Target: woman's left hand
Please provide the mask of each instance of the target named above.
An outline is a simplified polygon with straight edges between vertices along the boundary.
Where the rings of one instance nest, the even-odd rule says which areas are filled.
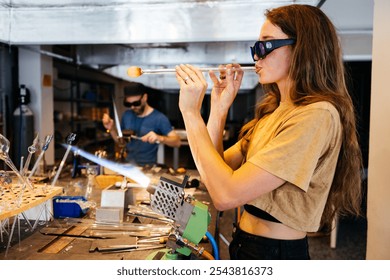
[[[219,79],[213,71],[209,72],[210,77],[214,85],[211,92],[211,107],[219,110],[222,114],[226,114],[233,102],[236,96],[241,85],[242,79],[244,73],[239,64],[229,64],[227,65],[220,65],[220,72]]]
[[[204,77],[202,72],[197,68],[188,64],[184,65],[182,64],[176,67],[176,78],[180,86],[179,107],[182,113],[199,113],[201,109],[204,96],[207,89],[208,85]]]

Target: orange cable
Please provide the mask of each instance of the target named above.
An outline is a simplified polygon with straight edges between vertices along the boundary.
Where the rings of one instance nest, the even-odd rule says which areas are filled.
[[[210,253],[205,250],[204,250],[202,254],[203,257],[208,260],[215,260],[215,259]]]

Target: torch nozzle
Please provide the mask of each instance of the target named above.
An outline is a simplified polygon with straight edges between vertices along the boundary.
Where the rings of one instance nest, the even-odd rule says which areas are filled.
[[[156,190],[157,186],[153,185],[150,184],[146,189],[151,195],[155,195],[154,194]]]

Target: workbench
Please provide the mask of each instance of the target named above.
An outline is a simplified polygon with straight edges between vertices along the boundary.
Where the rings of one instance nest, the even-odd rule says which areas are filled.
[[[120,240],[116,239],[106,240],[108,239],[88,238],[91,234],[91,227],[96,226],[93,208],[83,217],[79,219],[70,218],[60,219],[55,219],[43,225],[39,225],[37,230],[28,234],[19,242],[14,242],[13,246],[9,249],[6,256],[4,250],[0,252],[0,259],[27,260],[87,260],[96,259],[119,260],[123,259],[134,260],[141,260],[145,259],[152,253],[160,248],[145,250],[117,251],[111,252],[102,250],[98,250],[98,246],[103,246],[106,242],[115,244],[115,242],[126,243],[122,236]],[[208,230],[213,236],[215,229],[217,212],[210,202],[210,198],[204,185],[192,190],[195,198],[208,206],[212,219]],[[123,221],[119,226],[130,226],[136,223],[148,225],[150,224],[158,226],[161,222],[151,220],[147,218],[133,217],[124,211]],[[221,257],[226,259],[228,255],[226,244],[221,243],[220,253]],[[210,243],[206,241],[199,244],[203,248],[212,255],[212,247]],[[101,189],[94,189],[94,198],[98,208],[100,200]],[[53,230],[57,233],[55,235],[45,234]],[[129,243],[133,242],[131,236],[127,236]],[[197,258],[191,254],[190,258]],[[165,245],[160,245],[161,250]],[[155,175],[159,177],[161,172]],[[61,232],[65,233],[62,237]]]

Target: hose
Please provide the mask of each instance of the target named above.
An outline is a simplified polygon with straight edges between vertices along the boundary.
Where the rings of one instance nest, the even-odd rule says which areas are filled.
[[[219,252],[217,244],[214,238],[211,234],[211,233],[207,231],[206,233],[206,237],[209,239],[213,249],[214,254],[214,258],[215,260],[219,260]]]
[[[202,252],[202,257],[206,258],[208,260],[215,260],[215,259],[210,253],[205,250]]]

